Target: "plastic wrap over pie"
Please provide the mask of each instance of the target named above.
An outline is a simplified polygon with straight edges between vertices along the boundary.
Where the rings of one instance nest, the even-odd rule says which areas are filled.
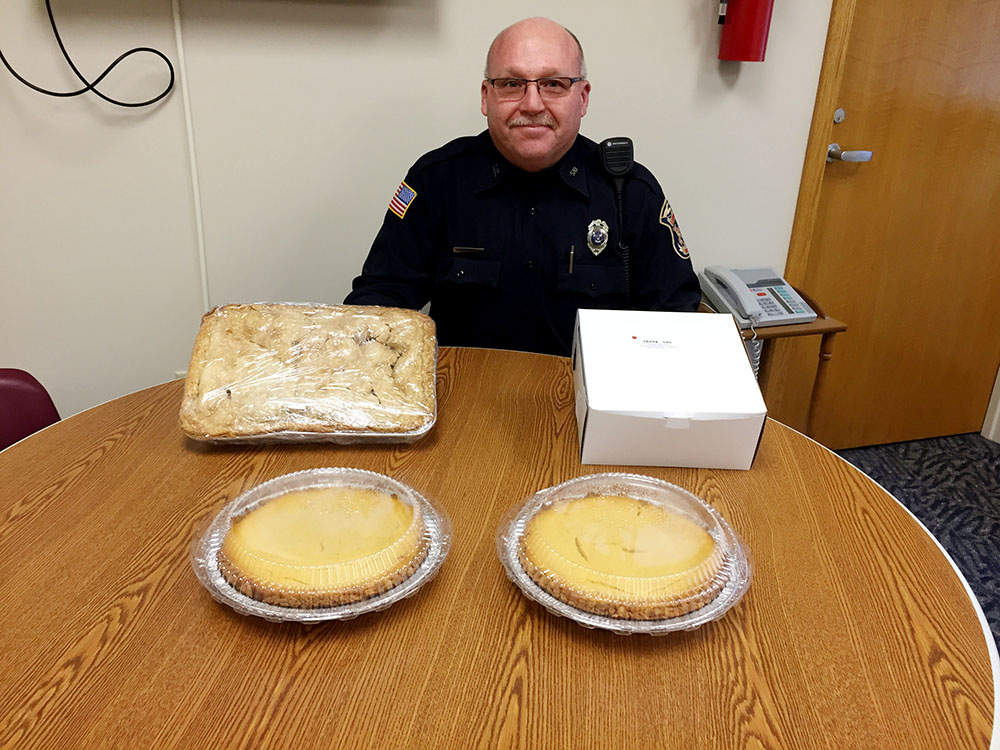
[[[529,576],[544,589],[577,609],[612,617],[645,620],[674,617],[697,609],[718,596],[728,577],[724,552],[716,540],[698,521],[661,504],[620,494],[596,494],[558,500],[539,510],[526,524],[519,551],[520,562]]]
[[[569,618],[587,627],[600,628],[623,634],[644,633],[656,635],[696,627],[719,618],[739,601],[750,585],[751,566],[746,547],[726,520],[707,502],[680,487],[649,476],[620,473],[604,473],[578,477],[537,492],[510,510],[500,525],[496,538],[498,555],[511,580],[528,596],[555,614]]]
[[[223,577],[234,587],[255,600],[286,607],[316,608],[347,604],[381,594],[408,579],[427,556],[428,542],[420,506],[409,504],[398,495],[370,487],[332,486],[293,490],[235,517],[216,557]]]
[[[311,437],[420,436],[430,429],[436,418],[435,374],[437,345],[433,320],[420,312],[395,308],[340,305],[322,306],[270,303],[222,305],[206,314],[194,344],[180,415],[182,429],[194,439],[231,440],[289,436]]]

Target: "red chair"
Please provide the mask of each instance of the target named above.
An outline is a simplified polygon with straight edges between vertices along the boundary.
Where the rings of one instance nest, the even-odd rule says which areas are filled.
[[[0,368],[0,451],[33,433],[60,420],[58,412],[46,389],[30,374],[18,369]]]

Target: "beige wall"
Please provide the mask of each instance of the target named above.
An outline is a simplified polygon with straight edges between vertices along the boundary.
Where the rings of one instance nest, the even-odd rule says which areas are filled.
[[[130,111],[108,105],[92,96],[69,99],[46,98],[17,83],[4,69],[0,72],[0,365],[27,368],[48,386],[63,416],[125,393],[167,379],[190,352],[191,340],[202,306],[183,113],[179,95],[152,110]],[[54,3],[63,37],[79,68],[94,76],[122,52],[137,45],[157,47],[175,61],[177,54],[169,0],[99,0],[87,16],[67,3]],[[5,55],[22,75],[39,85],[58,90],[80,88],[61,59],[41,2],[0,3],[0,39]],[[137,58],[108,78],[107,93],[136,98],[161,89],[166,78],[162,65]]]
[[[453,0],[308,1],[266,0],[94,0],[84,9],[55,4],[60,29],[81,70],[93,75],[130,46],[155,46],[187,74],[167,101],[152,110],[125,111],[90,96],[60,101],[34,94],[0,70],[0,174],[4,175],[0,220],[0,365],[29,368],[48,385],[63,415],[164,380],[185,368],[200,316],[207,305],[250,300],[340,301],[347,292],[398,182],[418,155],[457,136],[484,128],[478,100],[485,49],[499,28],[526,15],[546,14],[571,26],[585,46],[593,92],[582,132],[594,138],[628,134],[635,142],[636,156],[658,176],[677,213],[696,265],[784,264],[831,2],[776,3],[766,63],[719,63],[714,2],[680,2],[509,2],[502,5]],[[54,88],[73,87],[39,3],[0,3],[0,41],[8,58],[27,78]],[[155,93],[163,80],[162,63],[135,58],[108,79],[108,90],[136,97]]]

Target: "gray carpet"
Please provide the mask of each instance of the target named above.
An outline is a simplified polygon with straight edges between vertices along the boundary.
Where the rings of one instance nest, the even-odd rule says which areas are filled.
[[[968,581],[979,600],[996,640],[1000,643],[1000,445],[984,438],[978,432],[924,440],[842,450],[838,454],[877,481],[919,518],[949,553]]]

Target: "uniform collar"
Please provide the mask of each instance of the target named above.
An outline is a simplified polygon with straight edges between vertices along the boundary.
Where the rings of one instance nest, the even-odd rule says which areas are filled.
[[[478,137],[484,144],[484,159],[474,189],[475,193],[487,191],[501,185],[514,173],[519,171],[502,156],[493,143],[488,130],[484,130]],[[585,197],[589,197],[589,189],[585,158],[586,152],[583,146],[584,138],[578,135],[570,149],[557,164],[550,168],[557,173],[564,184],[574,191]]]

